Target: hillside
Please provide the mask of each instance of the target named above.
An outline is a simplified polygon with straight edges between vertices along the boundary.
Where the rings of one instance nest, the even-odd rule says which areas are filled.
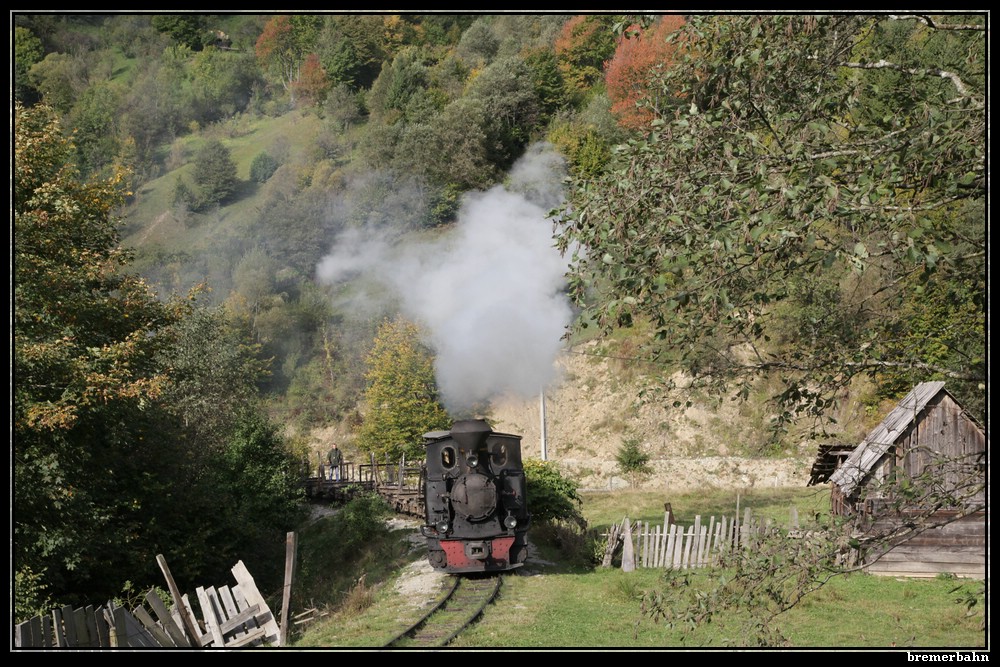
[[[557,361],[563,381],[545,396],[545,434],[547,458],[580,483],[582,489],[606,490],[627,487],[630,483],[617,472],[616,453],[627,438],[637,438],[648,455],[654,472],[637,483],[640,488],[687,491],[706,486],[724,488],[751,488],[757,486],[806,486],[814,447],[805,443],[787,456],[754,459],[745,454],[746,437],[757,437],[765,424],[753,422],[745,407],[726,402],[716,406],[697,400],[690,408],[672,408],[673,400],[642,401],[638,398],[644,377],[630,378],[615,368],[617,361],[593,355],[598,351],[598,343],[587,343],[565,352]],[[540,456],[541,442],[540,399],[536,397],[529,400],[510,398],[495,402],[489,415],[496,430],[522,434],[526,456]]]
[[[718,403],[689,389],[677,389],[677,395],[649,401],[639,400],[641,388],[652,380],[602,353],[601,343],[591,341],[568,348],[556,360],[560,378],[545,396],[545,444],[547,459],[558,465],[562,472],[579,483],[582,490],[608,490],[628,487],[631,482],[618,471],[615,456],[625,439],[636,438],[650,458],[653,473],[636,482],[639,489],[663,489],[681,493],[703,488],[746,489],[769,487],[805,487],[816,450],[815,443],[803,436],[783,453],[764,457],[752,455],[751,450],[766,437],[767,415],[754,399],[744,405],[727,400]],[[525,457],[541,457],[540,397],[507,397],[493,401],[486,416],[495,430],[522,435]],[[356,457],[351,429],[344,424],[315,430],[310,437],[314,461],[335,441]],[[861,412],[851,415],[837,414],[846,441],[859,440],[871,425]],[[691,407],[673,408],[674,399],[692,400]]]

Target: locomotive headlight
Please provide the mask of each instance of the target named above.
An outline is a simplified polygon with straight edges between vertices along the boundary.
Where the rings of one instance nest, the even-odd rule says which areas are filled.
[[[449,524],[448,521],[439,521],[436,526],[437,531],[441,534],[443,534],[447,532],[449,528]]]
[[[475,469],[478,465],[478,458],[475,454],[471,454],[467,459],[468,466]]]
[[[508,515],[504,521],[504,525],[509,529],[514,529],[517,525],[517,519],[512,515]]]

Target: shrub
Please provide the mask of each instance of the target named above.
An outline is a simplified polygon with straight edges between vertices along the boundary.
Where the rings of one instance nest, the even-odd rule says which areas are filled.
[[[579,485],[576,481],[565,478],[553,464],[535,459],[524,459],[524,468],[526,483],[526,493],[528,506],[534,522],[551,522],[564,521],[573,523],[582,528],[586,528],[586,522],[580,511],[582,500],[578,492]]]
[[[279,166],[279,164],[267,151],[262,151],[254,157],[251,163],[250,170],[250,178],[255,182],[263,184],[272,176]]]

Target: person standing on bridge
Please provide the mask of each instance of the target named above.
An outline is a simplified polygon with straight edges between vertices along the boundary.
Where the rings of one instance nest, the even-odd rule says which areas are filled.
[[[343,461],[342,454],[335,442],[327,455],[328,460],[330,479],[336,481],[341,481],[341,466]]]

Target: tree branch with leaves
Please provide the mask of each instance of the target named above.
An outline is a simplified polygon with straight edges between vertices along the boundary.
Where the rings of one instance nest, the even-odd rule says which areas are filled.
[[[558,244],[572,258],[571,290],[602,332],[643,322],[652,325],[647,356],[689,372],[700,383],[721,393],[746,394],[753,381],[781,367],[784,388],[775,395],[777,433],[802,416],[822,418],[859,374],[893,384],[903,368],[941,369],[951,377],[965,378],[954,389],[966,403],[979,403],[985,378],[985,110],[985,34],[975,31],[936,30],[922,22],[893,20],[875,15],[693,16],[666,39],[679,44],[672,65],[654,71],[648,109],[655,114],[646,131],[617,148],[614,163],[597,177],[577,176],[562,212]],[[948,293],[954,310],[929,313],[927,296]],[[919,321],[920,340],[908,332]]]

